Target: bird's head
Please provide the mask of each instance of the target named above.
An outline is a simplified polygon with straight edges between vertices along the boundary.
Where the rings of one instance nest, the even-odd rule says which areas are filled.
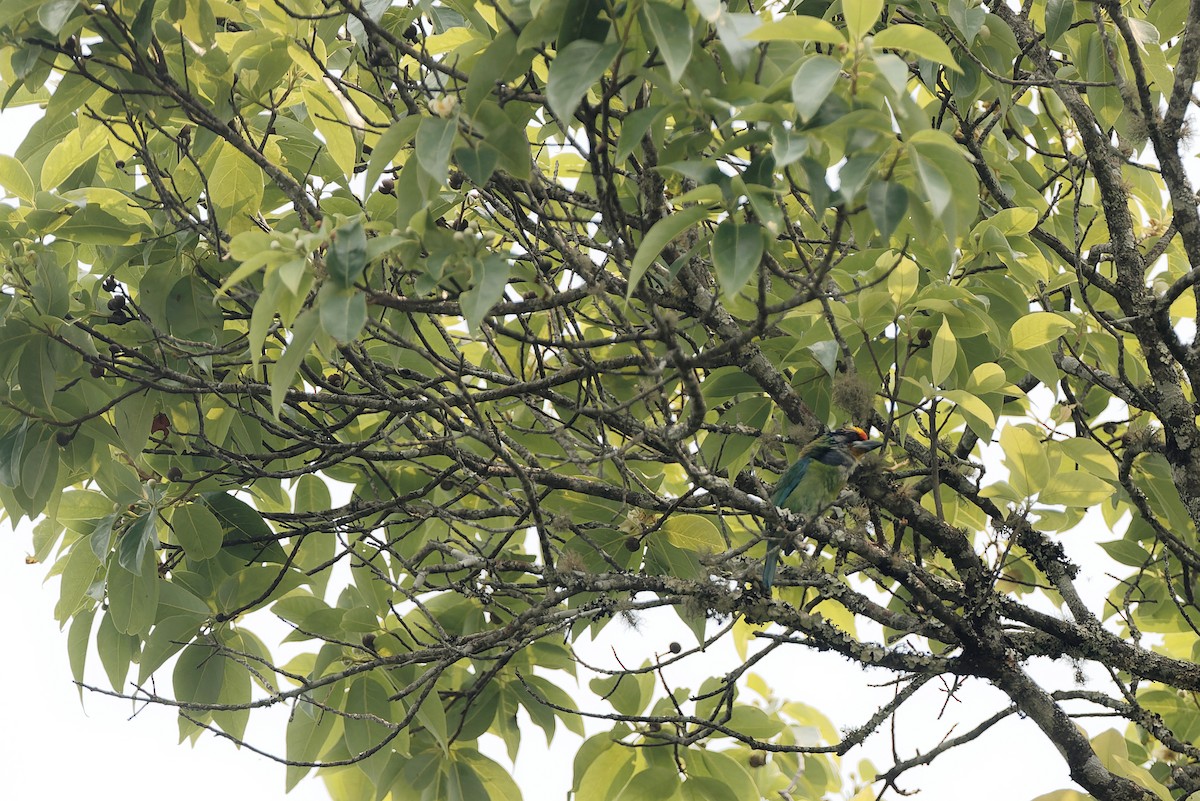
[[[881,447],[883,442],[869,439],[865,430],[855,426],[849,426],[829,432],[825,436],[828,447],[842,449],[850,452],[856,460],[872,450]]]

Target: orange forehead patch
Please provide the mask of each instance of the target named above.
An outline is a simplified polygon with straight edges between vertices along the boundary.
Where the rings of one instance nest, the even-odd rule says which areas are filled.
[[[868,440],[868,435],[865,430],[856,426],[850,426],[847,428],[851,431],[855,432],[860,440]]]

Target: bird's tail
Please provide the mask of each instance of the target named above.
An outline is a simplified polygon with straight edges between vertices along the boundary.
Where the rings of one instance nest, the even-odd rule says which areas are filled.
[[[771,589],[777,568],[781,550],[781,544],[775,543],[769,546],[765,559],[763,569],[762,580],[765,591],[769,593]]]

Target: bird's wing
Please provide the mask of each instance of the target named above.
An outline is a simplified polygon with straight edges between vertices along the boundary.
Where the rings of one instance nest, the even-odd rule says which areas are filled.
[[[802,457],[790,466],[780,477],[777,483],[775,491],[772,497],[772,502],[776,507],[793,508],[786,503],[791,495],[805,475],[808,467],[812,460],[808,457]]]

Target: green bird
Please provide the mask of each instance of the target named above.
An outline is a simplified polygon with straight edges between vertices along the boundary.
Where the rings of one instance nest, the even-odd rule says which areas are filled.
[[[833,504],[863,455],[882,445],[880,441],[870,440],[863,429],[851,426],[825,433],[804,447],[798,460],[781,475],[772,498],[773,504],[803,516],[806,522],[821,514]],[[763,586],[770,591],[776,571],[781,550],[792,551],[791,543],[780,532],[772,531],[767,535],[770,542],[763,569]]]

